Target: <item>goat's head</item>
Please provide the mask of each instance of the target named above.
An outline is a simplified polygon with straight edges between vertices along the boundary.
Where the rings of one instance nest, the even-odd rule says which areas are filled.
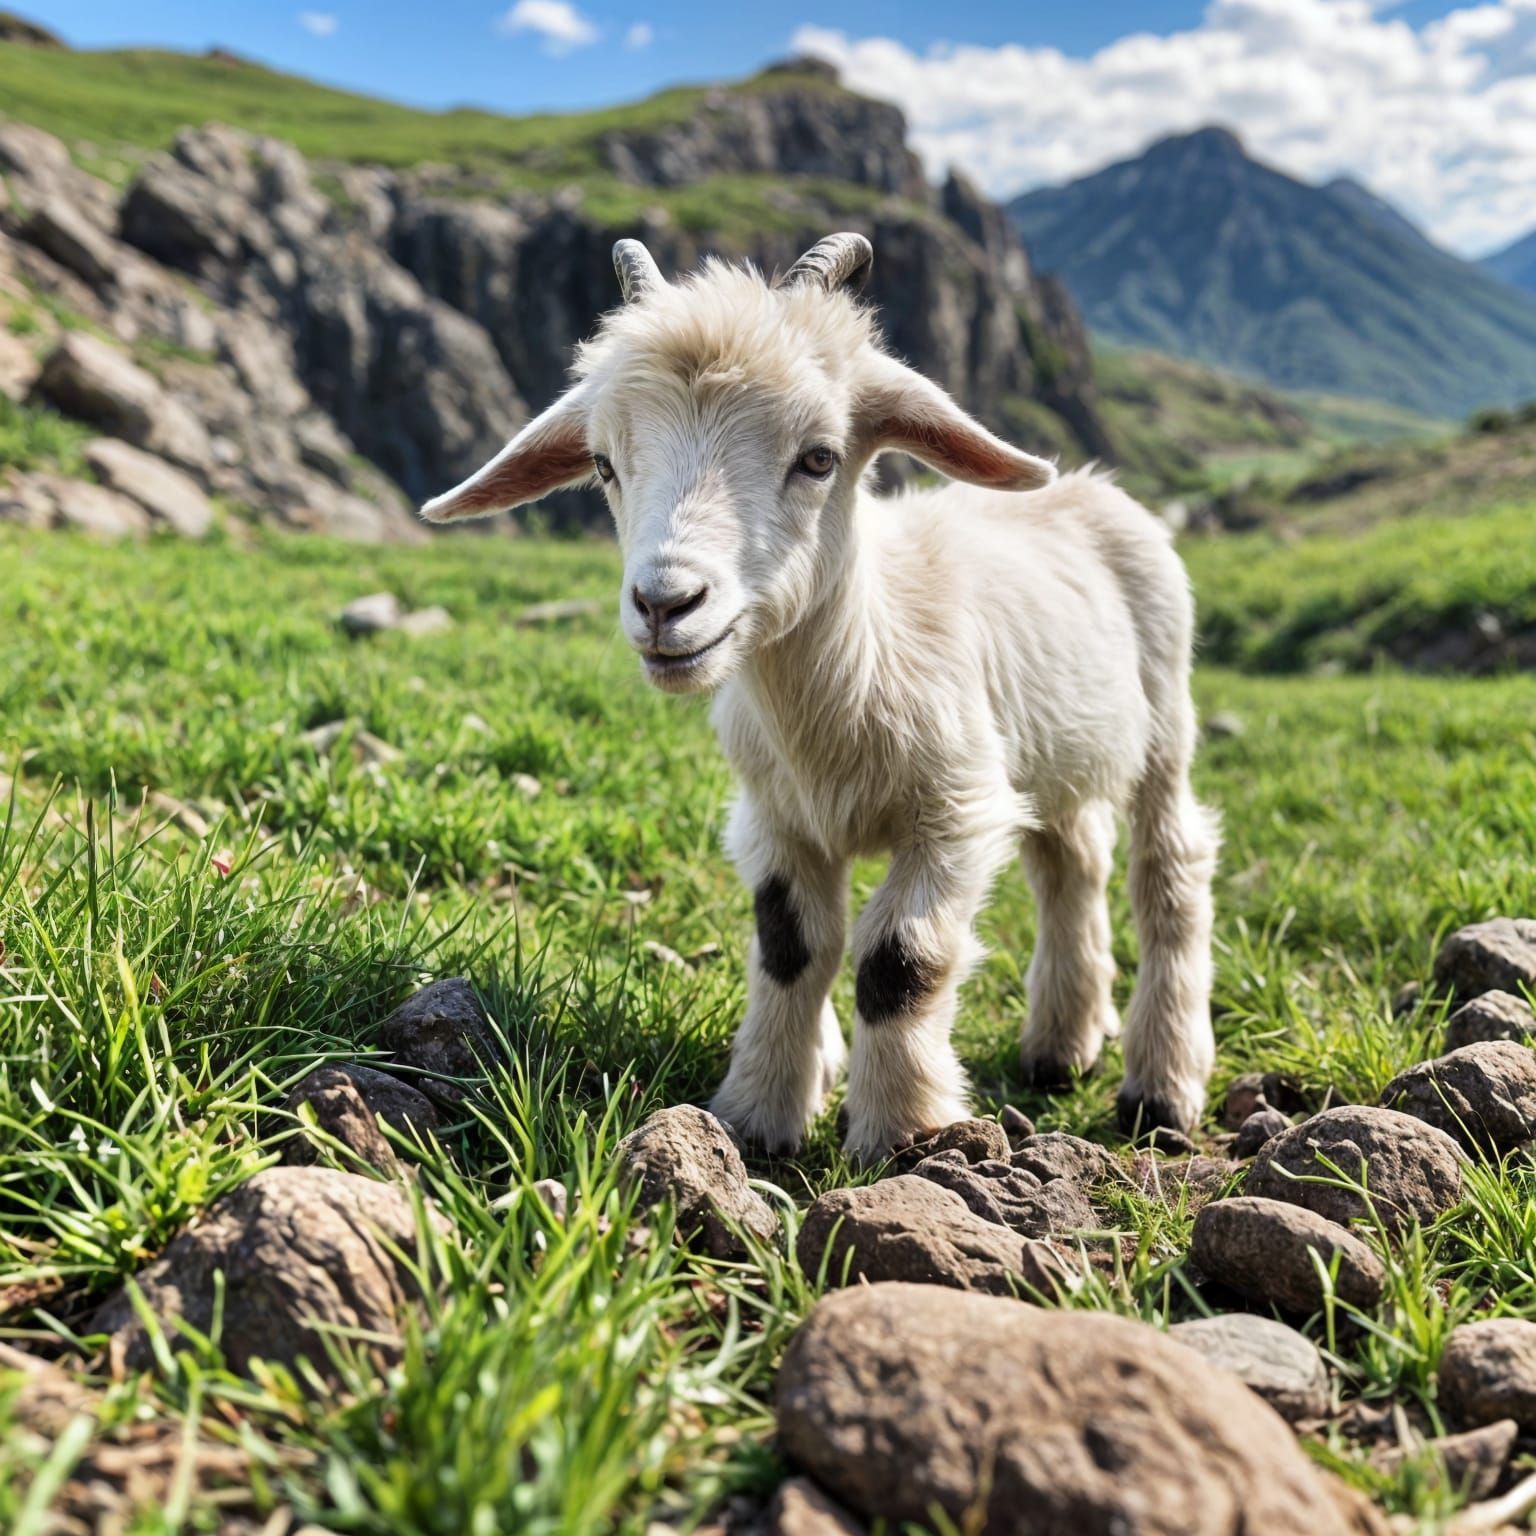
[[[720,685],[755,648],[789,633],[840,569],[850,541],[859,477],[879,451],[900,449],[953,478],[996,489],[1029,490],[1050,482],[1053,467],[994,438],[932,384],[882,351],[870,313],[856,301],[874,256],[863,236],[841,233],[818,243],[772,285],[754,271],[713,262],[677,284],[666,283],[643,245],[621,240],[613,253],[625,301],[578,351],[574,385],[479,472],[423,509],[434,523],[485,515],[597,478],[611,507],[625,561],[621,601],[623,628],[653,683],[672,692],[700,691]]]

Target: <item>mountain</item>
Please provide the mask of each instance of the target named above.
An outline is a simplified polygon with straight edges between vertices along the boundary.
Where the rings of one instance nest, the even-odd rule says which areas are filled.
[[[1362,216],[1379,227],[1423,246],[1438,249],[1423,231],[1391,203],[1379,196],[1357,180],[1347,176],[1341,176],[1321,185],[1320,190],[1348,209]]]
[[[1503,249],[1483,258],[1480,263],[1482,268],[1494,276],[1531,293],[1536,293],[1536,229]]]
[[[1095,397],[1086,333],[1060,284],[1037,275],[1006,213],[957,175],[936,189],[926,182],[897,109],[846,91],[828,66],[797,60],[731,86],[682,88],[602,112],[516,119],[480,111],[421,112],[284,76],[221,50],[199,57],[152,51],[82,52],[3,41],[0,48],[0,300],[0,384],[32,410],[50,410],[169,462],[200,491],[261,520],[390,538],[418,531],[406,507],[473,470],[563,387],[572,347],[619,298],[609,253],[617,236],[643,237],[666,272],[689,269],[710,251],[781,270],[820,235],[843,227],[867,233],[877,252],[870,292],[893,346],[989,423],[1041,452],[1114,457]],[[11,515],[46,522],[54,481],[17,492],[13,463]],[[574,492],[550,504],[563,523],[606,521],[600,497]]]
[[[1144,345],[1217,364],[1287,388],[1384,399],[1435,416],[1536,397],[1536,301],[1435,246],[1362,191],[1312,187],[1252,160],[1231,132],[1210,128],[1160,141],[1140,156],[1061,187],[1026,193],[1008,207],[1039,265],[1062,276],[1093,328],[1114,342]]]

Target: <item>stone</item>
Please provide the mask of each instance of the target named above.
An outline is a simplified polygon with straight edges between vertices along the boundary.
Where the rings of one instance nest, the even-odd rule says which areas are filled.
[[[15,401],[21,401],[30,393],[40,373],[42,363],[24,338],[12,334],[0,326],[0,396]]]
[[[394,593],[385,591],[371,594],[351,600],[340,612],[337,622],[345,633],[352,636],[360,636],[397,628],[402,615],[401,605]]]
[[[441,606],[433,606],[404,614],[395,626],[398,631],[409,636],[419,638],[444,633],[454,628],[454,621],[447,609]]]
[[[1420,1460],[1425,1451],[1432,1455],[1439,1471],[1432,1478],[1434,1484],[1454,1489],[1469,1503],[1490,1498],[1500,1486],[1521,1427],[1512,1419],[1503,1419],[1477,1429],[1427,1440],[1416,1446],[1395,1446],[1372,1453],[1372,1463],[1389,1476],[1395,1475],[1407,1460]]]
[[[1030,1238],[1072,1237],[1099,1225],[1094,1212],[1083,1190],[1071,1180],[1057,1179],[1043,1183],[1025,1170],[995,1159],[969,1164],[959,1150],[949,1150],[926,1159],[912,1170],[913,1176],[927,1179],[956,1194],[974,1214]]]
[[[423,1075],[423,1090],[452,1104],[463,1102],[469,1091],[462,1080],[482,1078],[486,1066],[496,1061],[501,1053],[477,994],[465,977],[443,978],[422,989],[395,1009],[379,1026],[380,1043],[398,1064]]]
[[[404,1170],[400,1158],[379,1127],[380,1120],[402,1134],[425,1139],[439,1127],[438,1115],[430,1100],[412,1086],[364,1064],[330,1062],[311,1071],[290,1092],[287,1108],[296,1115],[307,1104],[319,1129],[330,1139],[341,1143],[363,1167],[394,1175]],[[285,1160],[291,1163],[312,1164],[321,1153],[321,1145],[306,1132],[292,1138],[285,1147]]]
[[[864,1527],[808,1479],[797,1477],[780,1484],[769,1510],[765,1536],[865,1536]]]
[[[1058,1178],[1068,1179],[1088,1189],[1098,1183],[1125,1177],[1122,1165],[1107,1148],[1060,1131],[1026,1137],[1014,1151],[1010,1159],[1013,1166],[1028,1171],[1043,1182]]]
[[[1231,1150],[1238,1160],[1253,1157],[1265,1143],[1289,1129],[1291,1124],[1288,1118],[1276,1110],[1265,1108],[1256,1111],[1245,1119],[1239,1127]]]
[[[672,1205],[678,1234],[686,1239],[699,1241],[707,1252],[719,1258],[745,1257],[748,1252],[741,1230],[764,1243],[778,1236],[779,1219],[765,1200],[750,1187],[742,1157],[723,1123],[704,1109],[687,1105],[660,1110],[621,1142],[616,1152],[622,1186],[636,1191],[636,1211],[645,1212],[668,1200]]]
[[[1192,1233],[1191,1260],[1209,1278],[1253,1301],[1305,1316],[1322,1309],[1325,1291],[1316,1263],[1334,1274],[1333,1293],[1341,1300],[1363,1311],[1374,1307],[1382,1295],[1386,1277],[1383,1265],[1367,1244],[1344,1227],[1302,1207],[1270,1199],[1242,1196],[1207,1203],[1196,1215]]]
[[[1442,1354],[1438,1370],[1437,1398],[1450,1422],[1468,1428],[1486,1426],[1507,1418],[1515,1421],[1523,1435],[1536,1434],[1536,1323],[1517,1318],[1503,1317],[1466,1322],[1453,1329]]]
[[[1242,717],[1231,711],[1219,711],[1207,717],[1205,721],[1205,731],[1208,738],[1214,740],[1241,738],[1247,727]]]
[[[1495,990],[1509,993],[1536,992],[1536,919],[1502,917],[1460,928],[1445,939],[1434,961],[1434,979],[1438,985],[1464,1001]]]
[[[411,1201],[398,1186],[351,1173],[316,1167],[271,1167],[257,1173],[211,1205],[196,1224],[171,1241],[161,1256],[135,1277],[144,1302],[174,1340],[178,1318],[206,1334],[222,1304],[221,1348],[230,1367],[243,1374],[257,1358],[293,1367],[304,1357],[328,1380],[337,1377],[326,1348],[327,1337],[388,1362],[400,1357],[399,1332],[419,1291],[409,1263],[395,1256],[415,1254],[418,1237]],[[113,1350],[131,1371],[154,1365],[150,1339],[125,1288],[110,1296],[91,1320],[88,1331],[111,1334]],[[445,1231],[448,1224],[434,1215],[433,1225]],[[223,1273],[222,1303],[215,1276]],[[366,1343],[350,1336],[367,1333]]]
[[[532,627],[586,617],[600,613],[605,605],[597,599],[566,599],[547,601],[533,604],[522,610],[516,621],[518,627]]]
[[[1470,1044],[1403,1072],[1389,1082],[1381,1096],[1381,1103],[1439,1128],[1469,1150],[1497,1158],[1536,1136],[1536,1055],[1528,1045],[1503,1039]]]
[[[102,287],[112,282],[120,261],[120,256],[114,242],[72,205],[59,196],[49,196],[32,212],[22,227],[22,236],[93,287]]]
[[[937,1510],[956,1528],[1012,1536],[1364,1536],[1385,1532],[1385,1524],[1314,1465],[1277,1414],[1236,1379],[1144,1323],[1096,1312],[1043,1310],[1021,1302],[906,1283],[854,1288],[822,1299],[788,1345],[777,1383],[778,1438],[783,1454],[858,1517],[933,1530]]]
[[[1507,992],[1495,990],[1463,1003],[1451,1016],[1446,1025],[1445,1049],[1449,1052],[1474,1043],[1492,1040],[1516,1040],[1530,1042],[1536,1037],[1536,1012],[1528,1002]]]
[[[201,539],[214,527],[214,507],[192,479],[169,464],[125,442],[99,438],[86,445],[86,461],[102,482],[144,508],[156,522],[185,538]]]
[[[1316,1346],[1294,1329],[1273,1319],[1244,1312],[1196,1319],[1172,1326],[1168,1336],[1199,1354],[1211,1364],[1232,1373],[1290,1423],[1326,1415],[1330,1403],[1327,1369]]]
[[[1311,1113],[1316,1107],[1305,1086],[1292,1075],[1273,1071],[1263,1074],[1261,1081],[1261,1091],[1267,1107],[1272,1107],[1287,1115]],[[1323,1095],[1322,1108],[1329,1108],[1334,1096],[1333,1091],[1330,1087]]]
[[[398,748],[386,742],[353,720],[342,719],[323,723],[300,734],[299,739],[321,756],[331,753],[345,736],[348,740],[351,754],[355,762],[380,766],[397,761],[403,756]]]
[[[164,390],[159,381],[112,345],[85,331],[66,331],[45,360],[35,388],[40,397],[62,413],[72,416],[155,456],[197,471],[204,471],[213,461],[212,447],[205,427],[186,407]]]
[[[105,486],[44,472],[32,477],[35,488],[51,503],[47,525],[72,528],[102,539],[115,539],[144,535],[151,526],[150,517],[138,503]]]
[[[919,1163],[930,1157],[953,1149],[962,1153],[966,1162],[972,1163],[990,1159],[1008,1159],[1011,1152],[1007,1134],[996,1121],[972,1118],[954,1122],[931,1135],[900,1150],[892,1161],[895,1168],[902,1172],[909,1172]]]
[[[1018,1143],[1036,1134],[1035,1122],[1013,1105],[1005,1105],[1000,1113],[999,1122],[1008,1138],[1011,1148],[1016,1147]]]
[[[1371,1204],[1388,1232],[1398,1234],[1412,1221],[1428,1223],[1460,1201],[1465,1153],[1447,1134],[1399,1111],[1363,1106],[1340,1106],[1317,1115],[1265,1143],[1257,1155],[1245,1186],[1245,1193],[1307,1208],[1344,1225],[1371,1214],[1366,1199],[1358,1190],[1315,1179],[1360,1181],[1363,1169]]]
[[[824,1192],[804,1213],[796,1254],[804,1273],[813,1278],[824,1273],[827,1286],[903,1280],[1009,1296],[1032,1290],[1048,1293],[1062,1282],[1067,1270],[1054,1250],[973,1213],[960,1196],[926,1178],[903,1174],[870,1186]]]
[[[566,1187],[559,1179],[547,1178],[535,1182],[531,1187],[557,1224],[564,1225],[567,1219],[569,1207],[569,1195]]]

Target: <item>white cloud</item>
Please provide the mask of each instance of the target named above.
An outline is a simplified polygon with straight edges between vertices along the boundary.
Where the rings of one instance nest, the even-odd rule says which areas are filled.
[[[598,27],[566,0],[518,0],[498,21],[499,30],[510,35],[529,31],[543,38],[544,52],[557,57],[595,43],[601,35]]]
[[[339,25],[339,18],[331,13],[305,11],[298,14],[298,20],[301,27],[318,38],[328,38],[337,32]]]
[[[638,51],[649,47],[654,38],[654,30],[650,23],[641,21],[632,24],[625,33],[624,44],[627,50]]]
[[[1156,137],[1215,122],[1237,129],[1252,153],[1308,180],[1350,174],[1387,196],[1453,248],[1477,253],[1526,232],[1536,217],[1536,0],[1487,0],[1416,28],[1372,0],[1210,0],[1200,25],[1171,35],[1129,34],[1084,59],[1046,47],[937,44],[920,54],[889,38],[861,38],[815,26],[799,27],[791,47],[838,63],[849,86],[900,103],[931,171],[959,164],[998,196],[1073,177],[1137,153]]]

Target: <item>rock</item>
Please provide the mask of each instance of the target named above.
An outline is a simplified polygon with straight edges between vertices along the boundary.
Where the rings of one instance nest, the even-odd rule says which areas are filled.
[[[66,331],[46,359],[36,385],[37,395],[60,411],[88,423],[149,453],[200,472],[212,463],[212,449],[206,430],[184,405],[166,393],[157,379],[115,348],[85,331]]]
[[[1425,1450],[1432,1453],[1440,1471],[1433,1480],[1436,1485],[1455,1489],[1468,1503],[1487,1499],[1494,1494],[1502,1480],[1519,1433],[1519,1426],[1513,1419],[1504,1419],[1474,1430],[1432,1439],[1417,1446],[1396,1446],[1373,1453],[1371,1463],[1389,1476],[1394,1476],[1409,1458],[1417,1460]]]
[[[33,388],[41,369],[41,364],[33,350],[22,337],[14,336],[6,329],[0,327],[0,396],[13,401],[22,401]]]
[[[899,1151],[892,1163],[899,1171],[908,1172],[925,1159],[952,1150],[960,1152],[967,1164],[992,1159],[1007,1160],[1011,1152],[1007,1134],[998,1122],[979,1119],[964,1119],[944,1127],[934,1134]]]
[[[1164,1126],[1151,1126],[1135,1139],[1151,1150],[1168,1157],[1191,1157],[1195,1152],[1195,1144],[1189,1136],[1176,1128]]]
[[[99,438],[86,446],[86,460],[103,483],[142,506],[158,524],[163,524],[182,537],[200,539],[212,529],[215,511],[206,496],[188,476],[166,463],[124,442]]]
[[[961,1151],[951,1149],[924,1160],[912,1170],[913,1176],[927,1179],[956,1194],[974,1214],[1029,1238],[1070,1237],[1098,1226],[1096,1215],[1079,1185],[1061,1178],[1043,1183],[1025,1170],[995,1159],[968,1165]]]
[[[345,633],[352,636],[360,636],[397,628],[402,615],[401,605],[395,594],[385,591],[353,599],[340,612],[337,622]]]
[[[1446,1025],[1445,1049],[1449,1052],[1474,1043],[1492,1040],[1508,1040],[1531,1041],[1536,1035],[1536,1012],[1528,1002],[1507,992],[1494,990],[1462,1004],[1451,1016]]]
[[[22,236],[93,287],[101,287],[112,282],[121,258],[114,242],[71,204],[56,196],[50,196],[34,209],[22,228]]]
[[[502,1053],[472,985],[462,977],[440,979],[414,994],[391,1013],[379,1027],[380,1042],[398,1064],[415,1070],[427,1080],[421,1086],[435,1097],[456,1105],[468,1096],[468,1090],[460,1080],[482,1078],[486,1066],[495,1062]]]
[[[287,1108],[296,1115],[302,1105],[308,1105],[320,1130],[350,1150],[361,1164],[387,1174],[401,1173],[403,1165],[377,1123],[381,1120],[400,1133],[425,1138],[438,1129],[438,1113],[426,1097],[410,1085],[366,1065],[349,1063],[329,1063],[316,1068],[298,1083],[290,1093]],[[305,1164],[315,1161],[321,1145],[304,1133],[289,1141],[284,1153],[287,1162]]]
[[[1242,1312],[1186,1321],[1169,1328],[1169,1337],[1204,1357],[1210,1363],[1232,1373],[1290,1422],[1325,1416],[1330,1405],[1327,1370],[1316,1346],[1294,1329],[1273,1319]]]
[[[780,1486],[769,1510],[765,1536],[865,1536],[864,1527],[807,1479],[797,1477],[788,1480]]]
[[[1439,1128],[1470,1151],[1498,1157],[1536,1136],[1536,1056],[1529,1046],[1506,1039],[1473,1043],[1409,1069],[1391,1080],[1381,1094],[1381,1103]]]
[[[1325,1292],[1316,1263],[1335,1273],[1334,1293],[1347,1304],[1365,1311],[1377,1305],[1385,1285],[1385,1269],[1370,1247],[1344,1227],[1302,1207],[1275,1200],[1246,1196],[1214,1201],[1201,1208],[1193,1225],[1191,1258],[1205,1275],[1256,1302],[1306,1316],[1322,1308]]]
[[[388,1361],[399,1357],[398,1337],[409,1305],[420,1293],[408,1264],[396,1258],[393,1249],[413,1256],[418,1242],[411,1202],[398,1186],[350,1173],[321,1168],[273,1167],[259,1172],[214,1203],[196,1224],[173,1240],[159,1258],[135,1276],[144,1302],[173,1339],[178,1318],[207,1333],[222,1304],[221,1348],[231,1368],[243,1374],[257,1357],[292,1367],[304,1356],[323,1377],[335,1378],[324,1340],[338,1330],[370,1334],[367,1344],[351,1344]],[[113,1334],[113,1347],[130,1370],[147,1369],[155,1363],[150,1340],[125,1289],[109,1298],[90,1321],[89,1331]],[[223,1273],[222,1303],[215,1275]]]
[[[1167,1158],[1141,1151],[1133,1160],[1130,1172],[1130,1182],[1149,1197],[1160,1198],[1170,1205],[1176,1205],[1182,1200],[1191,1213],[1200,1206],[1222,1195],[1243,1166],[1231,1159],[1201,1155],[1185,1158]]]
[[[1464,1323],[1453,1329],[1442,1354],[1438,1371],[1437,1399],[1451,1422],[1469,1428],[1489,1425],[1504,1419],[1513,1419],[1525,1435],[1536,1433],[1536,1323],[1516,1318],[1502,1317]]]
[[[37,472],[17,479],[8,492],[23,515],[14,519],[34,528],[70,527],[104,540],[143,535],[152,526],[143,507],[107,487],[47,472]],[[0,500],[8,499],[0,491]]]
[[[1033,1121],[1015,1106],[1005,1105],[1000,1113],[999,1122],[1008,1138],[1011,1150],[1020,1142],[1036,1134],[1036,1129]]]
[[[1023,1140],[1009,1158],[1014,1167],[1025,1169],[1043,1182],[1064,1177],[1089,1190],[1094,1184],[1125,1177],[1122,1165],[1105,1147],[1059,1131],[1031,1136]]]
[[[1212,740],[1232,739],[1240,737],[1245,733],[1246,725],[1241,716],[1229,711],[1218,711],[1205,719],[1205,731],[1208,738]]]
[[[769,1204],[748,1185],[745,1164],[724,1125],[704,1109],[686,1105],[660,1110],[622,1141],[616,1153],[623,1185],[638,1190],[636,1210],[644,1212],[667,1200],[673,1205],[677,1233],[691,1240],[696,1234],[706,1251],[720,1258],[744,1257],[748,1251],[736,1227],[765,1243],[773,1240],[779,1232],[779,1220]]]
[[[557,1179],[547,1178],[534,1182],[532,1189],[558,1224],[564,1225],[567,1219],[569,1206],[569,1196],[565,1185]]]
[[[447,632],[454,627],[454,621],[447,609],[441,606],[433,606],[407,613],[400,618],[396,626],[398,631],[409,636],[419,638]]]
[[[1237,1380],[1143,1323],[1090,1311],[1046,1311],[1024,1303],[912,1285],[858,1287],[821,1300],[789,1344],[776,1386],[779,1443],[788,1458],[861,1518],[933,1529],[937,1509],[958,1529],[1021,1536],[1342,1536],[1386,1529],[1316,1468],[1275,1413]]]
[[[1233,1155],[1239,1159],[1251,1158],[1268,1141],[1290,1129],[1290,1122],[1286,1116],[1274,1109],[1260,1109],[1246,1118],[1240,1126],[1232,1146]]]
[[[597,599],[547,600],[528,606],[521,612],[516,621],[517,627],[532,627],[595,615],[603,610],[605,605]]]
[[[388,743],[352,720],[343,719],[324,723],[301,733],[299,739],[321,756],[331,753],[344,736],[348,738],[352,756],[355,762],[380,766],[399,760],[403,755],[399,749]]]
[[[1248,1073],[1235,1078],[1228,1089],[1224,1103],[1223,1122],[1227,1129],[1236,1131],[1251,1114],[1270,1107],[1263,1094],[1262,1075],[1257,1073]]]
[[[1444,941],[1434,963],[1434,979],[1441,988],[1451,990],[1458,999],[1467,1000],[1495,990],[1518,995],[1522,991],[1536,991],[1536,918],[1498,918],[1460,928]]]
[[[1311,1113],[1316,1106],[1303,1084],[1290,1075],[1278,1072],[1266,1072],[1261,1079],[1261,1087],[1266,1106],[1274,1108],[1287,1115]],[[1331,1087],[1324,1092],[1321,1108],[1328,1108],[1335,1096]]]
[[[1364,1170],[1372,1204],[1388,1232],[1399,1233],[1413,1219],[1426,1224],[1460,1201],[1465,1153],[1443,1132],[1399,1111],[1361,1106],[1341,1106],[1322,1113],[1270,1140],[1260,1149],[1246,1183],[1245,1193],[1307,1208],[1342,1225],[1369,1215],[1366,1199],[1357,1191],[1311,1180],[1317,1177],[1336,1181],[1340,1176],[1318,1159],[1327,1158],[1350,1180],[1359,1181]]]
[[[824,1273],[826,1285],[903,1280],[1011,1296],[1029,1289],[1047,1293],[1062,1282],[1066,1268],[1053,1249],[1021,1237],[1006,1226],[974,1214],[960,1196],[926,1178],[902,1174],[871,1186],[836,1190],[821,1195],[806,1211],[797,1245],[797,1257],[807,1277]]]
[[[543,788],[541,781],[532,775],[518,772],[511,775],[508,781],[511,787],[521,796],[526,799],[531,800],[538,798]]]
[[[1391,1012],[1394,1019],[1401,1019],[1409,1017],[1417,1011],[1423,999],[1424,991],[1422,984],[1417,981],[1410,981],[1398,988],[1391,999]]]

